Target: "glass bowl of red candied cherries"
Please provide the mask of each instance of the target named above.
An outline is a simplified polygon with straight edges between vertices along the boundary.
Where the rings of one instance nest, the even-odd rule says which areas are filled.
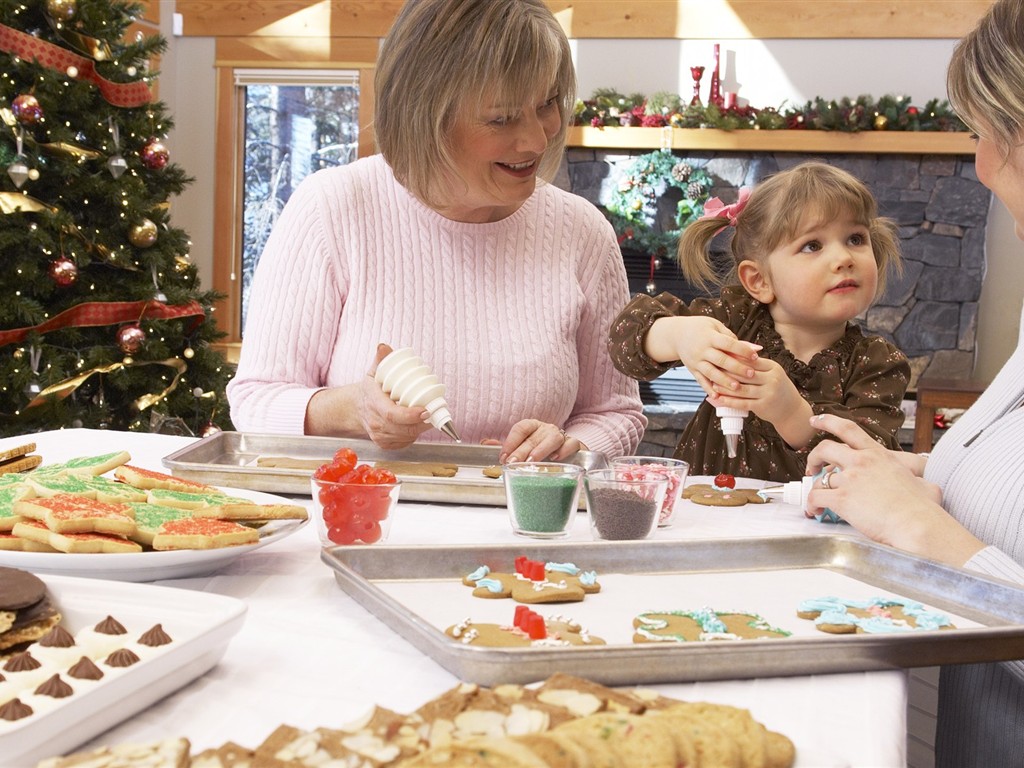
[[[385,540],[389,532],[393,513],[399,498],[401,484],[390,470],[359,463],[355,451],[343,447],[334,456],[331,462],[323,464],[315,470],[311,479],[313,514],[322,546],[375,544]]]

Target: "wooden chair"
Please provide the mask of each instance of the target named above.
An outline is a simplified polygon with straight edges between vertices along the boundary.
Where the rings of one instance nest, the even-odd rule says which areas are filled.
[[[933,445],[934,415],[938,408],[968,408],[978,397],[986,387],[987,383],[972,379],[928,378],[920,378],[917,383],[916,394],[917,398],[913,450],[918,453],[930,451]]]

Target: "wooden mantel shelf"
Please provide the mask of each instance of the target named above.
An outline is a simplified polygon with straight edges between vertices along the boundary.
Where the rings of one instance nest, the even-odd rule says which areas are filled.
[[[848,132],[813,130],[766,130],[744,129],[738,130],[623,127],[596,128],[587,126],[569,127],[567,146],[572,147],[615,149],[640,149],[719,150],[747,152],[852,153],[944,154],[973,155],[976,148],[970,134],[965,132],[950,132],[872,131]]]

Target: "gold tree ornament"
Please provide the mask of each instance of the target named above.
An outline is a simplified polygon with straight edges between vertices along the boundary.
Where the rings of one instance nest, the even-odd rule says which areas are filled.
[[[155,244],[158,234],[158,229],[156,224],[152,221],[148,219],[145,219],[130,228],[128,235],[129,242],[133,245],[139,248],[147,248]]]
[[[49,16],[55,20],[67,22],[74,18],[77,13],[77,0],[47,0],[46,5],[46,10]]]

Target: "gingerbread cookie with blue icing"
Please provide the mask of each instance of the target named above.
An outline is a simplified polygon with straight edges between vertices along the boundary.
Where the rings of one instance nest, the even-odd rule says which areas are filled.
[[[791,636],[790,632],[770,625],[763,617],[753,613],[730,611],[718,611],[707,607],[694,611],[677,610],[671,611],[649,611],[640,614],[633,619],[634,632],[633,643],[670,642],[680,643],[691,642],[730,641],[749,639],[778,638]]]
[[[821,631],[834,634],[878,634],[955,628],[946,615],[929,609],[919,602],[907,599],[875,597],[864,600],[858,600],[829,596],[804,600],[798,605],[797,617],[814,621],[815,627]]]
[[[600,591],[595,572],[582,570],[572,563],[561,563],[534,561],[524,557],[516,557],[514,573],[494,572],[485,564],[462,578],[463,585],[473,587],[473,596],[488,599],[499,599],[510,598],[519,603],[553,603],[582,601],[586,595]]]

